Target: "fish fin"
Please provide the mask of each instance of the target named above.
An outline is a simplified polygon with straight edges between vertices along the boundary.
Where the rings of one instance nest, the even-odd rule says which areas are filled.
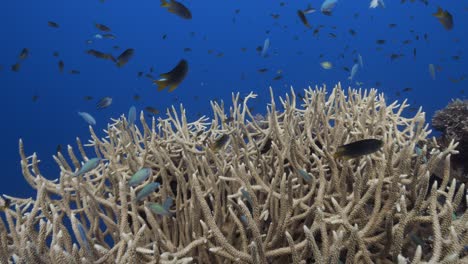
[[[173,84],[169,86],[169,88],[168,92],[172,92],[174,90],[178,87],[178,82],[177,84]]]
[[[443,9],[440,7],[439,6],[437,12],[433,14],[433,16],[439,18],[443,18],[444,14]]]
[[[161,0],[161,6],[164,7],[169,7],[170,5],[167,1],[163,0]]]
[[[153,81],[154,84],[158,86],[158,91],[160,91],[164,89],[169,85],[167,81],[167,80],[162,81],[160,80],[157,80]]]

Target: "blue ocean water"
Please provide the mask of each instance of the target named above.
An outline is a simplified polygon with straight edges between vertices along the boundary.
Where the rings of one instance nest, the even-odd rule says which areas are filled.
[[[0,84],[3,100],[2,145],[1,156],[2,182],[0,192],[19,197],[27,197],[35,195],[22,176],[18,151],[18,139],[24,139],[26,154],[37,153],[41,162],[40,168],[43,175],[51,179],[58,177],[58,169],[52,158],[59,143],[65,151],[67,143],[75,147],[76,136],[86,143],[89,137],[88,126],[76,112],[83,111],[93,115],[98,123],[94,128],[101,135],[110,119],[127,113],[132,104],[140,111],[149,106],[159,109],[164,117],[166,107],[183,104],[191,121],[202,115],[211,115],[209,100],[231,101],[231,93],[238,92],[245,97],[252,90],[260,96],[250,104],[256,113],[264,113],[269,99],[269,86],[279,96],[289,92],[292,85],[298,92],[305,87],[326,84],[331,88],[339,81],[344,86],[358,87],[355,82],[362,82],[362,88],[377,88],[386,94],[389,101],[407,99],[413,107],[424,106],[428,122],[435,111],[445,106],[453,98],[463,98],[467,80],[453,81],[468,77],[465,50],[467,46],[468,6],[467,1],[429,1],[427,5],[420,1],[385,1],[385,8],[369,9],[369,1],[339,1],[329,17],[317,11],[306,16],[312,28],[308,29],[300,21],[296,11],[306,9],[308,5],[320,9],[321,1],[279,1],[273,0],[243,1],[180,1],[192,11],[193,19],[186,20],[170,13],[155,0],[128,1],[118,0],[57,1],[53,0],[33,1],[4,1],[0,13],[1,57]],[[145,75],[153,67],[152,76],[157,80],[160,74],[170,71],[182,59],[188,60],[189,70],[186,78],[174,92],[159,91]],[[118,69],[112,61],[98,59],[85,53],[88,49],[93,49],[112,54],[116,57],[127,48],[133,48],[136,55],[124,66]],[[454,23],[453,30],[446,30],[432,14],[436,12],[439,5],[452,14]],[[105,34],[94,27],[95,22],[109,26],[117,39],[96,39],[95,34]],[[364,67],[359,69],[353,82],[347,80],[349,74],[343,67],[351,69],[358,55],[362,55]],[[18,57],[23,48],[29,48],[29,57],[21,61],[21,69],[17,72],[11,71],[10,66],[20,61]],[[96,110],[96,103],[105,96],[113,97],[112,106],[102,110]],[[256,49],[269,37],[270,46],[263,58]],[[432,79],[428,69],[428,64],[435,64],[436,78]],[[326,60],[333,64],[332,69],[325,70],[319,64]],[[48,20],[60,24],[59,28],[48,27]],[[64,72],[60,73],[58,66],[59,59],[64,62]],[[401,58],[391,60],[391,54],[403,54]],[[78,70],[81,74],[69,74],[69,70]],[[386,40],[384,45],[377,44],[375,40]],[[264,74],[257,71],[262,68],[269,69]],[[93,96],[91,101],[84,100],[84,96]],[[136,93],[142,98],[137,101],[133,98]],[[139,71],[145,72],[141,78],[136,75]],[[60,53],[58,58],[53,56],[54,51]],[[278,75],[283,77],[279,80],[273,80]],[[404,93],[403,88],[412,88]]]

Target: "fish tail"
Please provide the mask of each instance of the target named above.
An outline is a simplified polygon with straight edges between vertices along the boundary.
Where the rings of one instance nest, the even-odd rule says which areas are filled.
[[[157,80],[153,81],[154,84],[158,86],[158,91],[160,91],[166,88],[169,84],[167,81],[168,80]]]
[[[344,156],[344,151],[342,147],[338,147],[334,154],[333,155],[334,159],[340,158]]]
[[[167,91],[171,92],[177,88],[178,86],[178,84],[173,84],[169,86],[169,90]]]

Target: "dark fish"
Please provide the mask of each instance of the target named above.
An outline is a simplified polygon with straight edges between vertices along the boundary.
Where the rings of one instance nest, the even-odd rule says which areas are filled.
[[[60,27],[58,23],[52,21],[48,21],[48,26],[54,28],[59,28]]]
[[[453,18],[451,14],[446,10],[445,11],[440,7],[438,7],[438,9],[436,13],[433,13],[433,16],[437,18],[438,18],[439,22],[443,25],[446,30],[451,30],[453,27]]]
[[[53,53],[54,58],[55,57],[59,57],[59,52],[55,51]]]
[[[416,48],[413,48],[413,54],[414,58],[416,58],[416,54],[417,54]]]
[[[78,70],[73,70],[73,69],[68,72],[71,74],[80,74],[80,71]]]
[[[179,61],[179,62],[172,70],[166,73],[160,74],[161,79],[152,82],[158,86],[158,91],[160,91],[169,86],[169,90],[167,91],[171,92],[178,87],[181,82],[183,81],[186,76],[188,72],[188,65],[187,60],[183,59]]]
[[[275,14],[273,12],[270,16],[274,19],[278,19],[280,16],[280,14]]]
[[[120,49],[120,46],[116,45],[112,47],[114,48],[113,49],[117,50]]]
[[[389,27],[390,28],[394,28],[398,25],[393,23],[388,25]]]
[[[268,68],[261,68],[257,70],[259,73],[264,73],[268,71]]]
[[[305,16],[304,12],[302,10],[298,10],[297,13],[297,14],[299,17],[301,21],[307,28],[311,28],[311,26],[307,20],[307,18]]]
[[[186,19],[192,19],[192,15],[189,9],[179,2],[175,1],[176,0],[171,0],[168,2],[165,0],[161,0],[161,6],[167,8],[169,12],[175,14],[180,17]]]
[[[27,58],[29,55],[29,49],[27,48],[23,48],[19,56],[19,59],[23,60]]]
[[[85,96],[82,98],[86,101],[90,101],[93,100],[93,97],[91,96]]]
[[[58,66],[60,73],[63,73],[64,67],[64,63],[61,59],[58,63]]]
[[[142,77],[144,73],[144,72],[141,71],[137,73],[138,78],[139,77]]]
[[[153,107],[149,106],[145,107],[145,110],[151,114],[153,115],[157,115],[161,112],[159,110]]]
[[[56,151],[57,153],[62,152],[62,145],[60,144],[58,144],[56,148]]]
[[[274,77],[273,80],[280,80],[284,77],[282,75],[278,75]]]
[[[112,98],[110,97],[106,97],[102,98],[97,104],[96,107],[98,110],[103,109],[109,107],[112,103]]]
[[[106,32],[110,32],[111,30],[110,28],[105,25],[97,23],[96,22],[95,27],[101,31]]]
[[[38,98],[39,100],[39,95],[38,94],[34,94],[32,97],[32,102],[37,102]]]
[[[380,40],[376,40],[376,43],[380,45],[382,45],[386,43],[386,40],[382,39],[378,39]]]
[[[353,36],[355,36],[357,33],[355,30],[351,29],[349,29],[349,33]]]
[[[15,72],[19,72],[21,64],[19,62],[11,66],[11,70]]]
[[[115,35],[108,33],[107,34],[103,34],[102,37],[106,39],[116,39]]]
[[[148,79],[154,80],[154,76],[148,73],[144,75],[146,76],[144,77],[150,78]]]
[[[135,101],[141,100],[139,99],[141,98],[140,95],[136,94],[135,94],[134,93],[133,98]]]
[[[402,90],[403,92],[407,92],[412,91],[412,88],[411,87],[407,87]]]
[[[344,71],[349,72],[350,72],[350,69],[348,67],[344,66],[343,69]]]
[[[184,52],[190,52],[193,50],[190,48],[184,48]]]
[[[162,37],[163,41],[164,40],[167,38],[167,34],[164,34]]]
[[[118,66],[116,67],[121,67],[123,66],[133,57],[134,53],[134,49],[129,48],[129,49],[126,50],[118,56],[116,65]]]
[[[396,59],[400,58],[404,56],[403,54],[398,54],[394,53],[390,55],[390,58],[392,61]]]
[[[334,154],[334,158],[341,158],[349,159],[359,157],[365,155],[371,154],[378,151],[383,145],[383,141],[376,139],[365,139],[350,143],[345,145],[339,146]]]
[[[90,49],[91,50],[87,50],[86,53],[93,56],[97,58],[104,59],[108,59],[113,61],[116,62],[116,60],[112,55],[108,54],[106,54],[102,52],[96,50]]]
[[[221,149],[226,145],[230,138],[228,134],[224,134],[217,139],[215,141],[210,147],[213,151],[217,151]]]
[[[338,37],[335,35],[337,34],[332,33],[329,33],[329,37],[334,38]]]
[[[272,144],[272,140],[269,136],[262,147],[261,146],[260,152],[261,154],[265,154],[266,153],[271,149]]]

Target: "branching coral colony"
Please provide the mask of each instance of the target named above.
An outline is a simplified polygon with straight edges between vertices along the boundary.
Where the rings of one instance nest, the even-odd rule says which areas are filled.
[[[21,164],[25,178],[37,192],[36,199],[23,199],[5,196],[12,203],[4,208],[5,220],[0,222],[0,263],[310,263],[467,263],[468,219],[464,197],[465,186],[450,180],[450,156],[457,153],[454,141],[445,149],[422,147],[422,153],[415,153],[415,144],[426,145],[429,132],[420,109],[412,119],[402,116],[406,103],[386,105],[385,98],[374,90],[347,90],[347,96],[338,84],[327,96],[325,88],[307,90],[301,106],[297,106],[294,92],[280,100],[283,112],[272,99],[265,118],[261,121],[250,113],[246,103],[256,95],[251,94],[242,101],[233,95],[233,106],[226,115],[223,105],[213,104],[214,120],[203,118],[188,124],[182,106],[180,116],[173,107],[165,119],[153,120],[150,128],[141,113],[141,130],[136,126],[129,126],[124,116],[108,126],[105,138],[99,139],[90,126],[91,139],[85,147],[92,147],[100,161],[77,174],[91,157],[86,156],[82,143],[77,139],[78,153],[69,146],[67,159],[60,152],[54,158],[60,168],[60,178],[54,181],[47,180],[40,172],[36,154],[27,157],[20,140]],[[384,143],[379,152],[353,159],[336,159],[332,156],[339,145],[367,138],[381,139]],[[430,185],[429,176],[438,165],[444,167],[441,181]],[[149,184],[157,182],[152,191],[136,200],[137,195]],[[138,171],[143,168],[151,168],[150,176]],[[131,185],[128,181],[137,171]]]

